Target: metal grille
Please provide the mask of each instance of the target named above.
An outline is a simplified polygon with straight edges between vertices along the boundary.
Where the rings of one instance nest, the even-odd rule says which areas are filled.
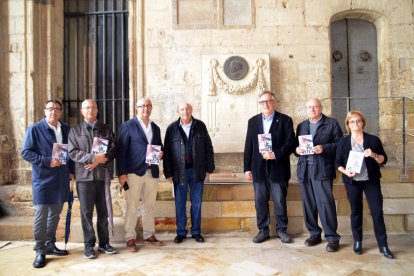
[[[89,98],[96,99],[99,110],[98,119],[102,122],[112,125],[114,132],[117,133],[117,129],[129,116],[128,61],[128,0],[65,0],[64,4],[65,16],[65,42],[64,63],[65,91],[64,95],[65,119],[72,126],[80,122],[82,118],[79,111],[82,101]]]

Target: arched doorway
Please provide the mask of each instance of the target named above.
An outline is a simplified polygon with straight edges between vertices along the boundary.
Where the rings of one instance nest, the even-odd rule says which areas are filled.
[[[331,23],[331,47],[332,79],[332,94],[333,98],[332,115],[337,118],[342,126],[347,112],[351,109],[357,109],[362,111],[367,117],[367,122],[366,131],[373,134],[378,134],[379,125],[378,114],[378,71],[377,48],[377,33],[375,25],[368,21],[357,19],[343,19]]]

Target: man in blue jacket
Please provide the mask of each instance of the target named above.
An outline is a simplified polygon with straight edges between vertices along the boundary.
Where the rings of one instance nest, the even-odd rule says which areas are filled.
[[[46,102],[44,110],[45,117],[38,122],[28,128],[24,141],[21,154],[24,159],[32,164],[32,187],[34,210],[34,234],[36,255],[33,265],[36,269],[46,266],[46,254],[62,256],[68,254],[66,250],[61,250],[56,247],[56,231],[63,205],[69,199],[69,180],[73,177],[74,169],[73,162],[69,160],[66,152],[67,162],[62,162],[52,157],[53,143],[68,144],[68,139],[69,127],[65,124],[59,121],[62,113],[62,104],[56,100],[50,100]]]
[[[201,234],[201,209],[203,193],[204,181],[207,175],[213,172],[215,168],[213,146],[205,124],[201,121],[196,119],[192,116],[192,106],[187,103],[181,103],[177,109],[180,118],[176,121],[170,124],[167,129],[164,142],[164,176],[174,184],[176,212],[177,235],[173,242],[180,243],[187,238],[187,232],[186,228],[187,220],[186,211],[187,193],[189,187],[190,189],[191,211],[191,231],[192,237],[195,241],[200,243],[204,242],[204,238]]]
[[[270,219],[270,215],[268,202],[271,194],[274,204],[274,212],[276,220],[276,229],[277,235],[283,243],[291,243],[292,239],[286,231],[288,226],[288,221],[286,201],[288,185],[288,182],[291,176],[290,169],[290,161],[289,156],[293,152],[295,144],[295,139],[292,119],[288,116],[275,110],[276,106],[275,97],[273,93],[269,91],[264,91],[258,98],[258,102],[261,108],[261,113],[249,119],[244,151],[244,166],[245,178],[253,182],[257,223],[260,232],[253,239],[253,243],[261,243],[270,238],[269,229]],[[258,135],[270,134],[271,142],[271,149],[266,151],[260,152],[259,147]]]
[[[121,125],[118,143],[117,168],[119,183],[124,186],[128,183],[129,188],[126,192],[126,204],[125,227],[127,246],[128,251],[133,252],[137,252],[136,243],[136,227],[140,198],[142,201],[142,223],[144,244],[158,246],[165,245],[162,241],[157,240],[154,234],[155,232],[154,212],[158,186],[159,172],[159,168],[158,164],[146,164],[147,145],[153,145],[162,146],[160,128],[149,119],[153,108],[151,100],[147,98],[142,98],[137,101],[137,116]],[[163,152],[161,151],[156,154],[160,160],[163,156]]]
[[[336,119],[325,116],[322,112],[323,108],[319,99],[313,98],[307,101],[306,106],[308,115],[308,119],[298,124],[296,133],[297,140],[296,154],[300,156],[297,169],[297,175],[301,188],[305,225],[310,232],[310,236],[305,242],[305,246],[314,246],[322,242],[321,237],[322,230],[318,224],[318,212],[320,218],[325,237],[328,242],[326,249],[329,252],[335,252],[339,250],[339,243],[340,237],[337,233],[337,218],[335,202],[332,191],[333,187],[333,180],[336,176],[335,161],[336,145],[343,136],[343,133]],[[303,135],[311,135],[313,142],[312,154],[304,154],[305,149],[299,145],[298,138]]]

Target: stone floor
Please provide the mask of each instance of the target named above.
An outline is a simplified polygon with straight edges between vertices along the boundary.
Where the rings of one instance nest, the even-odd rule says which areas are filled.
[[[304,247],[305,236],[296,237],[293,244],[282,244],[279,239],[273,238],[261,244],[253,244],[250,236],[215,236],[206,236],[205,244],[199,244],[191,239],[186,239],[181,245],[172,243],[173,236],[158,236],[167,243],[165,247],[144,247],[140,243],[138,253],[128,253],[124,244],[113,244],[120,252],[115,255],[98,254],[96,259],[88,260],[83,257],[83,245],[78,243],[71,243],[67,245],[70,255],[63,257],[47,256],[47,266],[38,270],[31,267],[34,256],[32,249],[33,242],[14,241],[8,244],[4,241],[0,242],[0,275],[134,275],[319,275],[414,275],[414,235],[389,235],[390,248],[394,253],[397,259],[389,260],[382,256],[378,251],[374,237],[368,236],[363,240],[364,253],[359,256],[355,255],[352,250],[352,237],[348,236],[342,237],[340,251],[336,253],[329,253],[325,251],[326,242],[312,248]],[[57,243],[58,247],[63,248],[63,243]]]

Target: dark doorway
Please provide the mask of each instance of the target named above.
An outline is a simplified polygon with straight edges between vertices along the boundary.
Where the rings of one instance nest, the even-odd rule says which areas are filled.
[[[65,0],[65,27],[65,51],[64,55],[65,71],[65,94],[64,98],[66,119],[72,126],[81,120],[79,113],[80,103],[85,99],[91,98],[97,100],[99,111],[98,119],[103,122],[112,125],[115,134],[121,123],[129,118],[128,55],[128,0]]]
[[[336,21],[331,24],[331,47],[333,105],[332,112],[334,117],[337,118],[344,129],[344,120],[347,112],[352,109],[356,109],[362,111],[367,119],[366,131],[373,134],[378,134],[379,126],[378,113],[378,72],[377,49],[377,34],[375,25],[367,21],[356,19],[345,19]]]

